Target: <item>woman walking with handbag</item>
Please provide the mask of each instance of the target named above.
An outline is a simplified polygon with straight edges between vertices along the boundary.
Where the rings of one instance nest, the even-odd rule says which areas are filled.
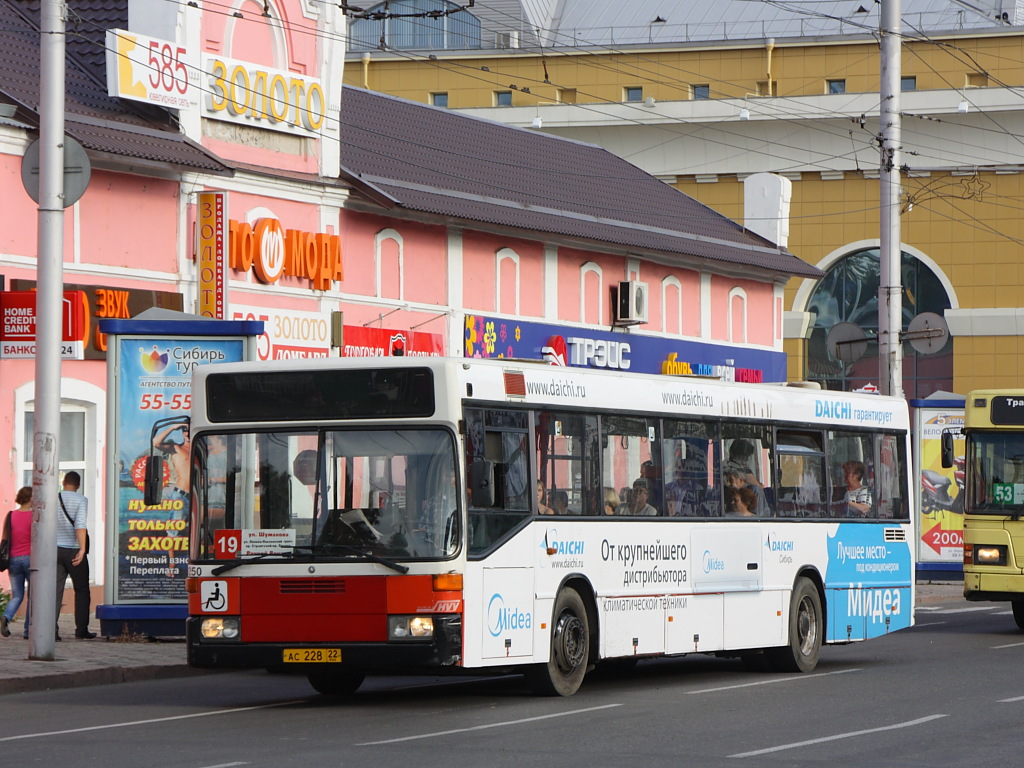
[[[9,512],[3,527],[3,533],[0,541],[9,541],[10,556],[8,569],[12,595],[5,610],[0,616],[0,634],[4,637],[10,636],[9,624],[13,619],[25,596],[30,576],[30,566],[32,511],[31,507],[32,487],[25,486],[18,491],[15,498],[18,508]],[[29,611],[27,603],[23,637],[27,639],[29,635]]]

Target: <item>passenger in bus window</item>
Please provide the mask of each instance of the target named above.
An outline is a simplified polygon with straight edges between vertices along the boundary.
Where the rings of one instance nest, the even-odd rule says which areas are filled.
[[[537,493],[537,498],[538,514],[553,515],[555,514],[555,510],[546,504],[545,500],[546,494],[545,482],[538,480],[536,485]]]
[[[843,464],[844,480],[847,488],[845,498],[849,515],[855,517],[867,517],[872,507],[872,496],[870,490],[864,485],[865,467],[864,463],[859,461],[848,461]]]
[[[656,516],[658,513],[656,509],[648,503],[649,489],[647,480],[644,478],[638,478],[634,481],[628,503],[620,505],[616,512],[618,515],[635,516]]]
[[[724,465],[725,472],[732,472],[742,477],[746,484],[756,486],[762,485],[753,471],[754,446],[746,439],[736,439],[731,442],[728,451],[728,459]]]
[[[740,486],[725,486],[726,515],[745,517],[751,517],[755,516],[754,510],[757,499],[755,492],[740,479]]]
[[[688,459],[677,461],[673,481],[667,484],[665,490],[665,505],[666,513],[670,516],[691,516],[696,515],[700,490],[698,477],[702,468],[697,463]]]
[[[604,513],[607,515],[614,515],[620,503],[619,495],[612,487],[604,487]]]
[[[556,490],[552,492],[552,500],[554,508],[553,514],[562,515],[570,514],[568,507],[568,495],[566,491]]]

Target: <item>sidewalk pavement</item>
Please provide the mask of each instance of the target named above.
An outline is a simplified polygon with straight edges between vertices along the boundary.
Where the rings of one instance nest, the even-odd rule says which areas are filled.
[[[192,669],[186,665],[186,648],[183,638],[154,639],[138,636],[104,638],[100,635],[90,640],[76,640],[72,614],[60,614],[58,622],[59,634],[63,641],[55,643],[55,660],[32,660],[28,659],[30,641],[23,638],[24,624],[21,616],[9,625],[10,637],[0,637],[0,695],[90,685],[129,682],[203,674],[208,671]],[[90,629],[97,631],[100,623],[93,618]]]
[[[55,645],[55,661],[28,660],[29,641],[22,638],[24,627],[21,618],[10,624],[11,636],[6,638],[0,637],[0,695],[81,686],[140,681],[203,674],[208,671],[192,669],[186,665],[186,650],[183,638],[152,639],[139,636],[104,638],[100,636],[90,640],[74,640],[74,623],[72,614],[61,614],[59,618],[59,633],[63,640]],[[962,582],[919,581],[917,587],[918,603],[928,603],[962,600]],[[91,626],[94,631],[98,629],[98,622],[94,619]]]

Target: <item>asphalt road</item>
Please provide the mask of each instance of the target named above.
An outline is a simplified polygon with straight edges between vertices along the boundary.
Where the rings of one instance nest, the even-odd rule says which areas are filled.
[[[375,768],[447,766],[589,766],[731,766],[926,767],[1017,765],[1020,761],[1020,724],[1024,714],[1024,639],[1005,606],[951,601],[919,605],[917,627],[866,643],[825,649],[817,671],[804,675],[747,672],[738,661],[699,656],[644,662],[629,674],[591,677],[575,697],[548,699],[532,696],[519,677],[472,679],[371,678],[350,701],[334,701],[314,693],[303,678],[243,672],[4,696],[0,713],[0,749],[8,765],[31,765],[61,759],[83,766],[169,768],[371,766]]]

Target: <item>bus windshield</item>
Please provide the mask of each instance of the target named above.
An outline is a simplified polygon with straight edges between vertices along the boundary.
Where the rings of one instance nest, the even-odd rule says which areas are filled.
[[[1021,515],[1024,510],[1024,433],[1017,431],[997,432],[973,432],[968,438],[969,465],[971,469],[971,476],[967,486],[968,502],[965,509],[966,513]]]
[[[439,559],[454,556],[460,545],[462,501],[457,491],[454,440],[450,433],[437,429],[368,430],[356,429],[268,431],[197,435],[193,442],[192,495],[194,560],[221,559],[298,551],[325,558],[365,555],[393,559]],[[233,551],[221,551],[230,539]],[[238,532],[237,536],[227,537],[221,531]]]

